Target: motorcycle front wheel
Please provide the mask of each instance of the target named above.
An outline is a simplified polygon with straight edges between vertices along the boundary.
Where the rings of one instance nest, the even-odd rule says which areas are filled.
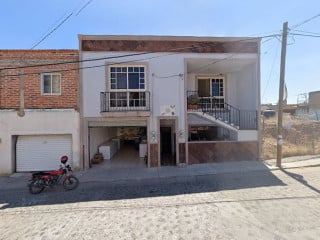
[[[41,193],[44,189],[45,187],[42,179],[35,179],[30,182],[28,186],[29,186],[29,192],[32,194],[37,194]]]
[[[74,176],[70,176],[66,178],[63,182],[63,188],[66,190],[72,190],[76,188],[77,188],[78,184],[79,186],[79,182],[78,178],[77,178]]]

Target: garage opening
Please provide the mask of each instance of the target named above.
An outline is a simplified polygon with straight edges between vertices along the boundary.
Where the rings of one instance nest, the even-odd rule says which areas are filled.
[[[89,148],[90,158],[92,165],[96,165],[97,167],[108,168],[143,168],[147,167],[147,129],[146,122],[141,122],[137,123],[133,122],[129,123],[120,122],[116,123],[108,122],[100,122],[99,124],[105,126],[92,126],[98,123],[91,123],[89,127]],[[95,162],[95,157],[98,156],[103,158],[99,162]]]
[[[59,168],[61,155],[67,155],[69,159],[69,163],[72,167],[72,135],[21,135],[13,138],[14,142],[16,138],[16,172],[43,171],[51,170]]]

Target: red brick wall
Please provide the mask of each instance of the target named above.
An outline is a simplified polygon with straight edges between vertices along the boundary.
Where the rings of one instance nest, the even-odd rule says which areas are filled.
[[[0,50],[0,109],[16,109],[20,107],[20,76],[9,76],[12,75],[20,75],[20,69],[16,69],[20,66],[21,59],[25,66],[51,64],[65,62],[74,62],[70,64],[39,66],[37,66],[30,68],[24,68],[23,83],[24,81],[24,100],[26,109],[55,109],[70,108],[77,109],[78,99],[78,66],[79,54],[77,50]],[[41,95],[41,73],[51,72],[54,71],[60,71],[61,77],[61,95]],[[9,68],[14,67],[15,69],[6,70],[5,68]]]

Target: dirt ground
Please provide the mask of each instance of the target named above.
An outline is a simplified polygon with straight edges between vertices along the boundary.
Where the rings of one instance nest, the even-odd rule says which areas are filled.
[[[305,155],[309,155],[320,154],[320,121],[309,120],[303,119],[299,119],[294,116],[287,114],[285,114],[283,118],[283,134],[282,132],[283,140],[282,151],[283,157],[300,156]],[[269,159],[276,158],[277,150],[277,116],[270,118],[262,118],[262,159],[266,160]]]

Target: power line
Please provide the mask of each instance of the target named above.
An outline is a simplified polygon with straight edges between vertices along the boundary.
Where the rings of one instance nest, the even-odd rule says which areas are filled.
[[[3,70],[8,70],[23,69],[39,67],[49,66],[62,65],[69,64],[73,64],[77,63],[94,61],[105,60],[117,58],[128,57],[141,55],[148,54],[148,52],[142,52],[144,53],[126,54],[127,55],[114,56],[98,58],[89,59],[73,61],[68,61],[51,63],[41,64],[29,65],[25,66],[11,67],[1,68],[0,71]]]
[[[158,56],[156,56],[145,58],[134,60],[129,60],[120,62],[106,63],[99,65],[90,66],[84,67],[71,68],[62,70],[50,70],[50,73],[58,73],[72,71],[76,70],[89,69],[97,68],[102,67],[118,65],[124,64],[128,63],[139,62],[152,59],[168,56],[178,54],[176,53],[170,53],[166,54],[162,54]],[[216,64],[216,63],[230,59],[237,54],[233,54],[230,56],[226,57],[222,59],[216,60],[208,65],[207,63],[205,67]],[[15,77],[23,75],[30,75],[39,74],[39,72],[30,72],[32,73],[15,74],[9,75],[5,75],[3,76],[10,77]],[[194,69],[196,70],[191,70],[194,71],[199,69]],[[190,73],[190,71],[187,72]]]
[[[79,9],[81,10],[78,10],[78,12],[76,14],[77,17],[90,3],[94,0],[89,0],[89,2],[88,0],[86,4],[84,4],[84,6]]]
[[[70,14],[69,14],[64,18],[60,21],[60,20],[62,17],[59,18],[57,22],[59,21],[61,22],[49,32],[43,36],[40,40],[31,47],[31,49],[33,49],[39,45],[52,34],[66,22],[74,13],[76,9],[75,9],[73,10],[72,10]],[[80,13],[82,11],[94,0],[89,0],[77,11],[76,15],[77,17]]]
[[[297,32],[310,34],[315,35],[320,35],[320,32],[314,32],[299,30],[293,30],[293,32]]]
[[[320,17],[320,14],[318,14],[305,20],[298,24],[294,25],[290,28],[288,29],[292,30],[301,26],[319,17]]]
[[[278,42],[277,46],[276,51],[272,64],[269,74],[266,86],[264,90],[262,95],[262,99],[263,99],[266,91],[268,87],[271,77],[274,67],[275,63],[276,60],[279,52],[278,49],[279,51],[279,45],[280,45]]]
[[[84,67],[80,67],[65,69],[54,70],[50,70],[50,73],[58,73],[72,71],[76,70],[89,69],[101,67],[117,65],[122,64],[128,63],[137,62],[158,58],[171,55],[175,55],[177,53],[170,53],[168,54],[162,55],[145,58],[140,59],[136,60],[129,60],[120,62],[108,63],[106,65],[106,63],[98,65]],[[30,75],[39,74],[39,72],[30,72],[32,73],[14,74],[9,75],[5,75],[3,76],[10,77],[15,77],[23,75]]]
[[[210,63],[188,71],[188,73],[194,72],[199,73],[201,70],[213,65],[220,62],[230,59],[237,54],[233,54],[229,56],[221,59],[215,60]]]
[[[293,33],[289,33],[289,35],[294,36],[299,36],[308,37],[319,38],[320,37],[320,33],[319,35],[309,34],[305,34]]]
[[[149,52],[135,53],[116,56],[98,58],[86,59],[82,60],[70,61],[59,62],[42,64],[27,65],[25,66],[9,67],[1,68],[0,71],[3,70],[7,70],[22,69],[38,67],[50,66],[59,65],[70,64],[86,62],[104,60],[120,58],[127,57],[143,55],[155,53],[160,53],[157,51],[151,51]],[[187,49],[191,49],[204,48],[213,44],[216,44],[214,42],[207,44],[199,43],[199,45],[198,46],[193,44],[193,45],[185,47],[179,48],[169,49],[165,51],[176,51],[176,52],[172,54],[177,54],[178,51],[186,50]],[[232,43],[236,43],[240,42],[256,40],[257,39],[275,37],[279,35],[266,35],[268,36],[264,36],[252,38],[246,38],[231,42]],[[7,76],[17,76],[15,75],[4,75]],[[135,60],[130,61],[134,63]]]
[[[201,70],[215,64],[220,62],[223,61],[230,59],[231,59],[237,54],[233,54],[225,58],[212,61],[212,62],[203,66],[201,66],[197,68],[193,69],[189,71],[188,72],[188,73],[192,72],[196,72],[199,73],[200,71]],[[266,42],[265,40],[264,44]]]
[[[62,20],[59,24],[48,33],[39,41],[30,48],[33,49],[36,47],[46,39],[61,26],[74,14],[72,13],[70,13],[67,17]]]
[[[158,56],[156,56],[140,59],[134,60],[130,60],[105,64],[83,67],[72,68],[68,69],[60,70],[50,70],[50,73],[61,72],[73,71],[76,70],[89,69],[101,67],[116,65],[122,64],[135,62],[139,62],[156,58],[158,58],[166,56],[178,54],[175,52],[167,54],[162,54]],[[23,75],[30,75],[39,74],[39,72],[33,72],[29,73],[5,75],[3,76],[10,77],[15,77]],[[227,60],[231,58],[237,54],[232,55],[222,59],[216,60],[210,64],[206,64],[206,67],[210,65],[213,65],[219,62]],[[113,58],[121,58],[126,56],[114,56],[112,57],[107,57],[99,59],[99,60],[103,60]],[[87,60],[78,61],[76,62],[94,61],[98,59],[96,59],[89,59]],[[160,53],[158,52],[151,52],[147,53],[134,54],[137,55],[147,54],[154,53]],[[203,45],[197,47],[193,46],[187,48],[196,48],[203,47]],[[52,65],[56,65],[54,64],[49,64]],[[238,41],[242,41],[244,40],[240,40]],[[58,64],[62,64],[64,63],[60,63]],[[249,39],[252,40],[252,38]]]

